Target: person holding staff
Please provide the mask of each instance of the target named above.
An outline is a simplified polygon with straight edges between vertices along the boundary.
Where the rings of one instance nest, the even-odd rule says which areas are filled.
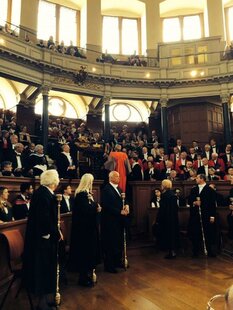
[[[205,251],[206,247],[206,254],[210,257],[215,257],[216,255],[213,248],[214,247],[216,231],[215,219],[216,213],[216,200],[215,191],[210,187],[206,183],[206,176],[203,174],[199,174],[196,179],[197,186],[193,187],[191,191],[190,195],[188,199],[188,203],[190,206],[190,212],[189,227],[188,229],[190,238],[192,242],[193,250],[193,257],[197,257],[199,254],[201,246],[203,245]]]
[[[123,259],[122,255],[124,247],[124,222],[125,217],[129,214],[129,207],[126,203],[123,207],[122,195],[121,197],[122,191],[118,186],[120,180],[120,176],[118,172],[114,171],[109,173],[109,183],[103,188],[102,193],[102,228],[102,234],[103,250],[105,271],[112,273],[117,273],[117,267],[124,268]]]

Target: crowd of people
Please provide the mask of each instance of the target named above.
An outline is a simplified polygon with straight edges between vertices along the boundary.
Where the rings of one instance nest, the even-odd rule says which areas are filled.
[[[190,142],[189,148],[183,144],[181,139],[171,140],[167,154],[154,129],[150,133],[144,122],[134,129],[124,125],[120,128],[112,127],[109,141],[104,141],[102,132],[94,132],[88,128],[85,122],[70,120],[63,118],[51,119],[48,130],[49,142],[47,149],[47,154],[44,154],[43,145],[32,142],[26,126],[18,126],[14,117],[9,121],[0,118],[0,152],[1,176],[23,176],[36,177],[50,167],[57,168],[60,178],[76,178],[81,177],[78,155],[82,154],[87,158],[91,158],[86,172],[93,172],[96,179],[105,179],[107,170],[111,170],[114,165],[114,156],[125,155],[128,159],[127,180],[134,181],[134,180],[159,181],[166,179],[173,181],[195,181],[197,174],[205,174],[208,181],[228,181],[233,182],[233,152],[231,144],[219,145],[213,137],[203,148],[195,141]],[[40,135],[39,129],[36,134]]]

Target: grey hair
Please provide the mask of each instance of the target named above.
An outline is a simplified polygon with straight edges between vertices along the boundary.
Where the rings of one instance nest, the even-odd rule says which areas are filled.
[[[91,194],[92,190],[92,185],[94,180],[94,176],[92,174],[88,173],[84,174],[81,178],[80,182],[75,192],[75,197],[78,193],[82,192],[87,191],[85,192],[90,192]]]
[[[36,153],[39,149],[44,148],[44,146],[40,144],[37,144],[35,147],[35,151]]]
[[[40,184],[46,186],[53,185],[53,184],[57,186],[59,183],[59,177],[58,172],[54,169],[50,169],[52,170],[47,170],[42,173],[40,177]]]

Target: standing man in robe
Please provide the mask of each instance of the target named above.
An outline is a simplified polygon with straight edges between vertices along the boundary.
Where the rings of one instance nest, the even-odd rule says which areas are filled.
[[[129,208],[127,204],[123,206],[122,195],[121,197],[122,191],[118,186],[120,181],[120,176],[118,172],[112,171],[109,175],[109,183],[103,188],[102,193],[102,228],[101,226],[102,234],[103,249],[104,259],[105,271],[112,273],[117,273],[116,267],[123,267],[123,257],[122,259],[124,240],[124,228],[126,216],[129,214]]]
[[[207,253],[209,257],[215,257],[216,255],[214,249],[216,234],[216,195],[214,190],[206,184],[206,176],[203,174],[199,174],[196,179],[197,186],[193,187],[191,191],[190,195],[188,199],[188,203],[190,206],[189,234],[193,247],[193,257],[198,257],[199,253],[201,247],[205,240]],[[202,235],[201,220],[203,227],[203,233]],[[201,212],[201,217],[199,216]]]
[[[51,310],[49,303],[53,301],[56,291],[57,269],[57,253],[58,241],[63,237],[58,229],[57,202],[54,192],[59,183],[59,178],[56,170],[47,170],[40,175],[40,186],[33,194],[31,201],[25,237],[25,244],[23,262],[23,282],[25,287],[32,293],[33,293],[39,297],[39,302],[36,310]]]

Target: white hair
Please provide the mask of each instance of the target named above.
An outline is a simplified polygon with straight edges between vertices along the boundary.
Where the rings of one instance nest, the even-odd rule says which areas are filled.
[[[91,174],[87,173],[85,174],[84,174],[81,178],[80,182],[75,192],[75,197],[78,193],[82,192],[87,191],[85,192],[90,192],[91,194],[92,190],[92,185],[94,180],[94,176]]]
[[[36,152],[40,149],[44,149],[44,146],[40,144],[37,144],[35,147],[35,152]]]
[[[53,185],[53,184],[57,186],[59,183],[59,177],[58,172],[54,169],[50,169],[52,170],[47,170],[42,173],[40,177],[40,184],[46,186]]]

